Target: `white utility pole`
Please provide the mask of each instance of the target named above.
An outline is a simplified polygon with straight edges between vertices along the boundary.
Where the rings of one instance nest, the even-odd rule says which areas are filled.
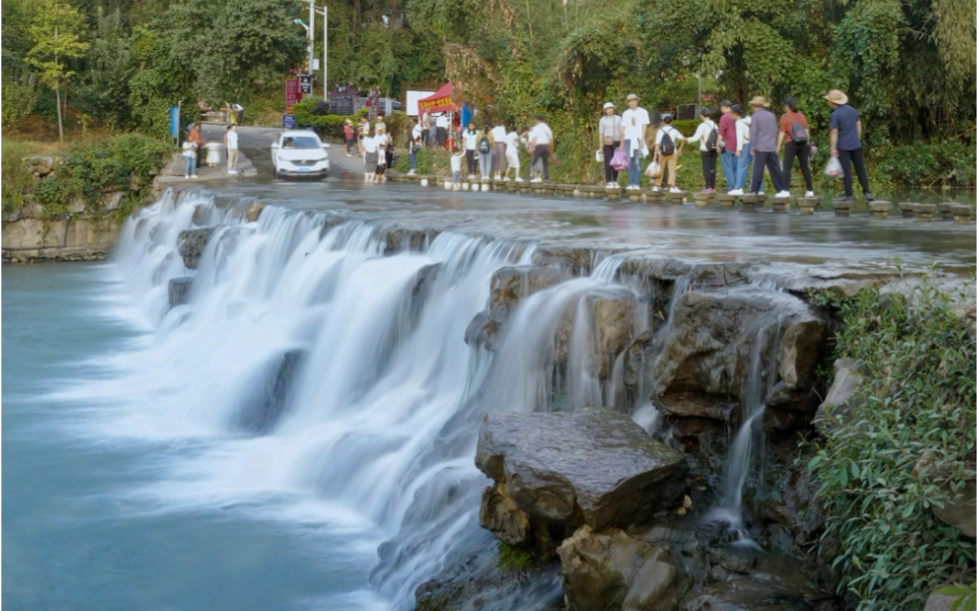
[[[327,62],[328,38],[328,6],[324,6],[322,10],[316,9],[319,14],[323,17],[323,30],[324,42],[322,66],[322,77],[323,95],[325,100],[328,101],[328,88],[327,83],[328,79]]]

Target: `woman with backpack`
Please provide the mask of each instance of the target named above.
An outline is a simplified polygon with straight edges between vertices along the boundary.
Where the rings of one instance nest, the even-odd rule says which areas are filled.
[[[475,128],[474,122],[469,122],[467,127],[462,133],[462,138],[464,146],[468,172],[468,179],[473,181],[477,168],[477,161],[476,154],[478,138],[478,132]]]
[[[783,173],[788,190],[794,158],[798,158],[806,187],[805,197],[814,197],[812,178],[809,165],[809,130],[806,118],[802,113],[797,112],[797,103],[795,98],[791,97],[784,100],[783,113],[780,118],[777,145],[778,156],[782,145],[784,146]]]
[[[490,130],[490,125],[487,121],[483,126],[483,129],[479,131],[476,138],[479,163],[479,172],[482,180],[486,180],[491,179],[492,161],[492,156],[494,145],[494,139]]]
[[[718,157],[718,127],[715,122],[711,120],[709,107],[703,107],[700,112],[701,122],[693,136],[686,139],[688,143],[699,143],[700,153],[704,183],[703,193],[715,193],[716,171],[716,164]]]
[[[598,132],[603,158],[605,182],[607,187],[618,187],[618,171],[611,164],[615,151],[621,146],[620,135],[622,128],[621,117],[616,114],[616,106],[610,102],[606,102],[603,107],[603,116],[599,119]]]
[[[673,119],[671,115],[664,115],[662,118],[663,124],[658,130],[656,134],[654,152],[654,159],[661,166],[661,172],[655,179],[654,191],[660,190],[666,169],[668,172],[668,182],[671,192],[680,192],[676,185],[677,157],[682,153],[685,137],[671,125]]]

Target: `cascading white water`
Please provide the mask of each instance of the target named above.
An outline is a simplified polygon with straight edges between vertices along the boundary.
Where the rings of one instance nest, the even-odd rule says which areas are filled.
[[[278,518],[330,525],[350,540],[348,553],[381,548],[381,559],[371,578],[320,604],[332,609],[411,608],[415,586],[487,540],[477,523],[478,496],[487,481],[472,465],[478,424],[485,411],[567,409],[601,404],[605,393],[591,370],[592,325],[586,299],[607,295],[622,258],[606,258],[590,278],[575,278],[529,296],[511,315],[496,353],[464,344],[466,326],[488,301],[491,275],[500,267],[529,262],[533,247],[442,232],[426,249],[383,256],[386,241],[376,227],[354,221],[322,231],[327,215],[267,207],[256,222],[246,222],[239,209],[216,207],[211,198],[194,191],[179,198],[169,193],[125,224],[113,261],[156,332],[114,361],[118,379],[91,382],[86,391],[95,396],[121,396],[111,412],[93,428],[127,437],[161,439],[193,446],[168,462],[161,481],[138,491],[137,502],[157,509],[254,505],[254,511]],[[263,415],[265,430],[241,429],[241,410],[268,393],[266,386],[285,363],[296,363],[289,404]],[[177,248],[179,232],[197,227],[193,221],[217,225],[195,270],[186,270]],[[185,276],[194,278],[188,304],[168,308],[167,281]],[[557,346],[557,330],[569,315],[572,326],[568,345]]]
[[[743,490],[751,474],[751,468],[755,457],[762,454],[764,438],[762,422],[766,407],[764,399],[767,389],[776,384],[776,357],[780,333],[780,321],[773,327],[760,327],[752,347],[741,412],[740,425],[730,446],[721,504],[711,515],[730,522],[734,530],[742,530]],[[764,377],[765,353],[768,370]]]

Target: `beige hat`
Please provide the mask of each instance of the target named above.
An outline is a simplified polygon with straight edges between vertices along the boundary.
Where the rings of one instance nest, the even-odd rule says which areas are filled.
[[[611,102],[606,102],[603,106],[603,110],[605,110],[609,108],[616,108],[616,106]]]
[[[748,103],[752,106],[756,106],[769,107],[770,103],[766,101],[765,97],[761,96],[756,96]]]
[[[632,93],[632,94],[627,95],[626,102],[629,102],[633,99],[637,101],[639,98],[636,94]]]
[[[847,104],[848,100],[847,95],[843,92],[839,90],[835,89],[831,89],[823,98],[828,101],[839,105],[843,105]]]

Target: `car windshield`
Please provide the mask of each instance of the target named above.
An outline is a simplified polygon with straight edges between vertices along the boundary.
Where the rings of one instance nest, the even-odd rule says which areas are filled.
[[[288,137],[283,140],[282,147],[288,149],[319,149],[321,146],[316,138],[312,137]]]

